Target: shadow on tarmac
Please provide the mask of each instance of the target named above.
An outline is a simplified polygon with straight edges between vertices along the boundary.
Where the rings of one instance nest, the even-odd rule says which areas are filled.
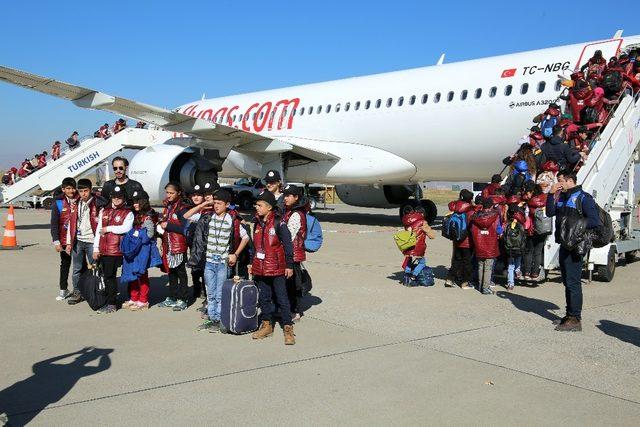
[[[47,224],[34,224],[20,225],[16,225],[16,230],[49,230],[50,228],[50,224],[46,223]]]
[[[536,314],[551,321],[559,319],[561,318],[550,310],[558,310],[559,308],[556,304],[546,301],[521,295],[515,293],[504,291],[499,291],[495,294],[501,298],[510,300],[514,307],[524,312],[528,312]]]
[[[607,320],[600,320],[600,324],[596,325],[601,331],[608,335],[616,338],[624,342],[640,347],[640,328],[619,323]]]
[[[436,279],[446,280],[449,269],[443,265],[438,265],[440,266],[431,267],[433,272]],[[404,271],[400,271],[391,274],[386,278],[402,283],[404,275]]]
[[[359,225],[380,226],[391,226],[396,227],[401,225],[397,212],[393,211],[389,215],[381,214],[357,213],[322,212],[316,211],[314,213],[320,222],[336,223],[343,224]]]
[[[27,424],[49,405],[59,401],[70,391],[81,378],[99,373],[110,368],[111,362],[109,355],[114,349],[103,349],[91,347],[86,347],[78,351],[54,357],[35,363],[32,367],[33,375],[6,388],[0,392],[0,412],[8,415],[10,425],[15,426]],[[63,364],[54,363],[75,356],[77,357],[69,363]],[[97,366],[89,366],[87,365],[97,360]]]

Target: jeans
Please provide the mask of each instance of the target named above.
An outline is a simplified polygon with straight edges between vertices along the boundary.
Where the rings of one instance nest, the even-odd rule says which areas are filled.
[[[508,271],[507,282],[509,286],[511,286],[515,284],[515,272],[520,269],[522,258],[521,256],[518,256],[514,257],[509,257],[508,262]]]
[[[72,260],[71,255],[67,254],[63,245],[63,249],[60,253],[60,264],[59,287],[60,290],[67,290],[68,286],[68,278],[69,272],[71,265]]]
[[[72,282],[74,291],[79,291],[78,286],[78,282],[82,273],[87,270],[87,263],[93,263],[93,243],[84,242],[80,241],[76,241],[71,254],[73,265]]]
[[[582,256],[566,250],[561,247],[559,254],[559,259],[561,274],[565,288],[566,310],[566,315],[576,317],[579,321],[581,318],[581,312],[583,303],[582,286],[581,280],[582,276],[583,260]]]
[[[207,306],[208,314],[211,321],[220,321],[221,311],[221,306],[222,286],[228,275],[227,262],[222,262],[218,263],[206,262],[204,273],[204,280],[206,288]]]
[[[477,268],[478,282],[478,286],[480,290],[489,289],[492,282],[492,278],[495,262],[495,260],[491,258],[487,259],[477,259]]]
[[[547,235],[534,235],[527,238],[527,242],[523,258],[522,273],[524,275],[529,275],[538,276],[539,274],[540,267],[543,263],[544,246]]]
[[[278,307],[281,315],[283,325],[293,325],[284,276],[267,277],[265,276],[253,276],[259,291],[259,303],[260,311],[259,320],[272,322]]]

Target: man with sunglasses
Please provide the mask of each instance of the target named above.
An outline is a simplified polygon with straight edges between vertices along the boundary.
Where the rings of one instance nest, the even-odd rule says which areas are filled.
[[[123,157],[118,156],[112,159],[112,167],[114,172],[115,178],[104,183],[101,196],[109,201],[111,193],[116,186],[122,188],[125,194],[125,200],[128,206],[132,206],[132,199],[133,195],[136,191],[141,193],[143,189],[142,185],[137,181],[130,179],[127,175],[127,170],[129,163],[127,159]]]

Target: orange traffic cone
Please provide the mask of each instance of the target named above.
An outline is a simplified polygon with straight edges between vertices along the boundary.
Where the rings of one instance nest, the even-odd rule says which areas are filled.
[[[23,248],[17,245],[16,233],[16,229],[14,215],[14,209],[13,205],[10,205],[2,243],[2,249],[21,249]]]

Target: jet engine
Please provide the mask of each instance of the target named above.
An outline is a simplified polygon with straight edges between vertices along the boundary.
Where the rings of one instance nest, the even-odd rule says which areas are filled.
[[[368,185],[337,185],[335,188],[338,196],[344,203],[355,206],[364,207],[391,208],[398,207],[405,203],[410,197],[414,195],[414,185],[382,185],[378,186]]]

